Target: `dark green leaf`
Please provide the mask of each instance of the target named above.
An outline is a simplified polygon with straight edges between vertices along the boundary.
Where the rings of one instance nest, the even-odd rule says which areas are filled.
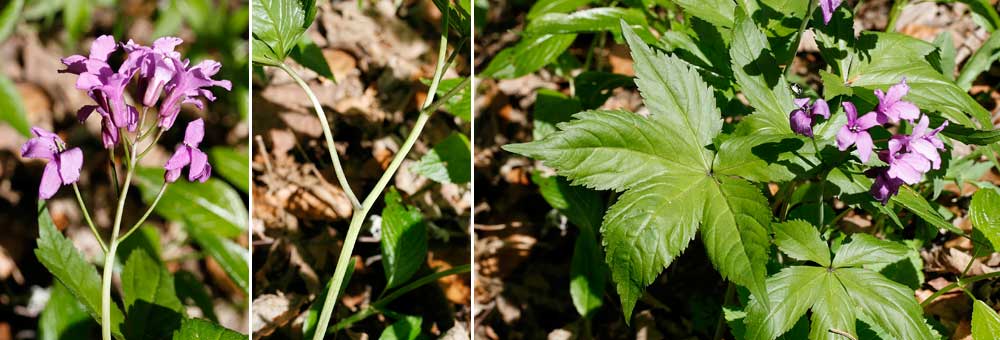
[[[321,49],[315,43],[309,35],[304,34],[300,36],[295,48],[290,53],[291,58],[303,66],[315,72],[319,75],[328,79],[336,81],[334,76]]]
[[[1000,58],[1000,34],[994,32],[973,54],[964,64],[958,77],[955,82],[962,89],[967,90],[971,88],[973,82],[980,74],[989,69],[992,64]]]
[[[584,109],[596,109],[605,103],[612,95],[615,88],[632,86],[633,82],[632,78],[627,76],[612,73],[591,71],[584,71],[575,77],[574,83],[575,91],[575,97],[579,99],[582,108],[573,110],[569,107],[563,107],[562,110],[566,111],[566,115],[580,111]],[[536,100],[536,119],[537,121],[538,103]]]
[[[9,2],[8,2],[0,12],[0,43],[6,40],[14,30],[17,24],[21,19],[21,12],[24,6],[24,0],[14,0]]]
[[[175,274],[175,282],[178,298],[182,301],[192,300],[206,318],[213,321],[217,321],[217,317],[214,311],[214,304],[207,284],[202,282],[192,273],[182,269]]]
[[[976,191],[973,196],[969,211],[974,229],[978,229],[993,245],[994,249],[1000,249],[1000,195],[993,189],[984,188]]]
[[[415,340],[420,336],[421,330],[422,318],[419,316],[405,316],[402,318],[395,322],[383,331],[379,338],[381,340]]]
[[[581,228],[575,242],[570,272],[570,294],[577,312],[585,318],[591,318],[603,304],[604,289],[606,285],[609,270],[603,261],[604,255],[599,246],[594,230]]]
[[[223,177],[230,183],[245,194],[249,193],[249,158],[245,152],[238,151],[229,147],[214,147],[208,151],[209,153],[213,170]]]
[[[472,86],[473,82],[469,82],[466,88],[461,90],[448,100],[445,106],[447,112],[466,121],[471,121],[471,106]],[[442,96],[451,91],[456,86],[464,80],[463,78],[441,79],[435,95]]]
[[[422,265],[427,254],[427,233],[426,226],[421,213],[417,208],[405,205],[400,195],[393,187],[386,192],[384,200],[386,205],[382,212],[381,233],[381,245],[383,266],[387,280],[386,289],[394,288],[408,281]]]
[[[253,38],[253,61],[270,65],[283,62],[292,49],[297,46],[301,35],[312,23],[315,18],[316,12],[315,0],[252,0],[253,14],[252,26]]]
[[[508,78],[517,78],[535,72],[556,60],[572,43],[576,39],[576,34],[560,34],[556,35],[544,35],[524,37],[515,46],[504,49],[494,57],[485,69],[480,73],[479,77],[486,77],[503,79]]]
[[[580,228],[588,229],[592,232],[597,232],[600,226],[604,204],[598,192],[583,187],[571,185],[564,177],[556,176],[545,176],[538,172],[534,172],[531,177],[533,182],[539,186],[539,190],[543,197],[549,205],[558,210],[569,219],[569,221]]]
[[[68,290],[59,280],[53,282],[49,299],[39,318],[38,324],[39,340],[70,340],[77,339],[84,334],[94,334],[98,325],[88,314],[84,307]]]
[[[730,54],[732,59],[734,76],[744,95],[756,112],[748,117],[740,125],[745,131],[761,134],[792,134],[788,121],[788,114],[795,108],[793,95],[786,80],[778,67],[778,63],[769,46],[767,39],[757,26],[745,14],[737,13]]]
[[[234,237],[247,230],[248,217],[246,207],[240,194],[230,186],[217,179],[211,178],[206,183],[190,182],[184,177],[170,184],[155,208],[155,212],[167,219],[180,222],[187,221],[211,228],[211,232],[227,237]],[[164,170],[160,168],[139,168],[136,173],[136,183],[141,190],[143,201],[151,203],[162,186]]]
[[[181,328],[173,333],[173,339],[178,340],[244,340],[249,337],[216,324],[202,319],[184,319],[181,325]]]
[[[121,275],[123,299],[127,317],[123,332],[128,339],[169,339],[174,330],[180,327],[183,314],[182,305],[175,293],[173,278],[165,268],[144,251],[134,251],[129,257]]]
[[[567,13],[585,5],[590,4],[593,0],[541,0],[534,3],[527,14],[526,18],[530,21],[541,15],[549,13]]]
[[[185,220],[186,230],[203,251],[218,262],[218,263],[233,282],[245,292],[249,292],[249,256],[247,248],[221,236],[217,233],[211,230],[211,225],[203,225],[191,220]]]
[[[736,3],[732,0],[675,0],[674,2],[683,9],[685,13],[691,16],[696,17],[719,27],[730,28],[734,27]]]
[[[57,230],[45,205],[45,201],[39,201],[38,208],[39,236],[35,253],[38,259],[59,282],[63,284],[74,297],[84,305],[88,314],[95,320],[101,320],[101,278],[93,265],[86,261],[74,245]],[[111,308],[111,329],[114,336],[119,339],[123,339],[121,330],[122,326],[123,315],[117,304],[112,301]]]
[[[463,134],[456,132],[452,132],[448,137],[438,143],[413,166],[410,170],[441,183],[452,183],[461,184],[471,182],[471,149],[469,140]]]
[[[548,13],[530,21],[523,34],[530,36],[534,35],[594,32],[612,32],[620,36],[620,20],[649,35],[645,30],[646,22],[644,13],[636,9],[627,9],[611,7],[600,7],[575,12],[570,14],[556,13]]]
[[[27,113],[21,100],[21,96],[14,84],[7,76],[0,74],[0,122],[4,122],[12,126],[17,132],[26,137],[30,136],[30,126],[27,120]]]

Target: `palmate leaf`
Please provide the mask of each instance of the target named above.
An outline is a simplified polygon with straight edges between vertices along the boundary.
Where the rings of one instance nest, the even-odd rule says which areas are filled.
[[[558,125],[558,131],[532,143],[506,145],[506,150],[539,159],[576,184],[594,189],[624,191],[618,201],[607,211],[601,229],[608,264],[617,287],[627,319],[641,293],[672,260],[683,251],[699,229],[713,264],[725,278],[748,288],[754,295],[763,295],[769,244],[767,234],[771,218],[766,199],[755,186],[742,179],[712,174],[713,152],[706,148],[722,128],[721,114],[715,106],[714,94],[693,68],[681,60],[650,49],[624,22],[622,31],[632,50],[638,86],[651,115],[647,117],[623,111],[587,111],[576,114],[573,120]]]
[[[787,115],[795,108],[793,95],[787,82],[777,66],[778,62],[770,48],[766,37],[748,16],[738,10],[730,52],[735,79],[742,89],[744,95],[756,112],[746,118],[740,129],[757,134],[773,134],[777,135],[792,134]]]
[[[875,271],[857,267],[867,264],[896,262],[905,258],[906,252],[895,252],[897,247],[906,247],[887,241],[882,241],[865,234],[853,234],[850,242],[840,247],[830,266],[789,266],[767,280],[770,308],[763,306],[757,295],[752,297],[747,310],[746,327],[746,340],[774,339],[788,331],[807,310],[812,310],[810,339],[840,340],[844,338],[829,331],[834,330],[850,334],[857,339],[856,323],[860,319],[896,339],[934,339],[933,332],[922,317],[922,311],[910,288],[888,279]],[[806,245],[810,248],[820,248],[829,253],[829,249],[818,233],[806,229],[816,229],[812,226],[798,221],[774,225],[775,230],[783,230],[778,238],[778,246],[784,253],[804,255],[802,245]],[[875,260],[857,255],[867,250]]]
[[[316,14],[316,7],[315,0],[252,0],[253,62],[268,65],[276,65],[281,63],[298,43],[301,35],[312,23]]]

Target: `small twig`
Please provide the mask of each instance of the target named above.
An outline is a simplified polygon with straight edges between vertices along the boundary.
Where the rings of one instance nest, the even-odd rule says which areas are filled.
[[[854,336],[849,333],[845,331],[840,330],[832,328],[828,330],[828,332],[842,336],[852,340],[858,340]]]
[[[270,159],[269,153],[263,140],[260,135],[256,135],[254,139],[258,146],[263,157],[265,163],[265,167],[268,173],[273,172],[273,168]]]

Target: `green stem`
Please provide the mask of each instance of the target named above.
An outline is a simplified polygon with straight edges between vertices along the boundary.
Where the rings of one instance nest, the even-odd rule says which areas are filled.
[[[1000,277],[1000,272],[994,272],[963,279],[961,278],[945,287],[939,290],[933,294],[921,303],[921,307],[926,307],[930,305],[936,298],[954,289],[966,284],[970,284],[984,279],[988,279],[996,277]]]
[[[894,32],[897,20],[902,11],[905,7],[908,4],[909,0],[895,0],[889,14],[889,19],[886,28],[886,32]]]
[[[123,235],[119,238],[119,242],[123,242],[135,231],[141,227],[141,226],[150,215],[153,211],[156,206],[163,195],[168,185],[168,184],[165,180],[154,200],[139,220]]]
[[[790,76],[791,71],[795,56],[795,52],[796,52],[801,41],[803,34],[809,23],[812,17],[817,6],[817,0],[809,0],[808,10],[806,15],[803,19],[796,35],[795,43],[790,47],[794,49],[792,52],[792,56],[788,63],[785,67],[784,72],[786,79]]]
[[[82,198],[82,196],[78,187],[78,184],[74,182],[72,186],[76,196],[78,204],[83,213],[85,219],[88,225],[101,246],[102,250],[106,253],[108,249],[97,229],[88,211],[88,209]]]
[[[305,92],[314,106],[314,110],[320,122],[335,171],[338,182],[356,210],[360,207],[358,199],[349,184],[339,159],[339,155],[336,149],[332,132],[321,104],[307,83],[295,72],[285,64],[282,63],[277,66],[288,74]]]
[[[423,277],[403,286],[375,302],[357,313],[340,321],[330,329],[330,332],[335,332],[349,327],[353,324],[362,320],[376,313],[393,301],[403,295],[419,287],[447,276],[469,272],[472,267],[468,264],[467,264],[431,274]]]
[[[132,159],[128,168],[125,179],[118,202],[109,249],[105,256],[102,280],[101,313],[102,340],[112,340],[111,333],[111,315],[110,311],[111,299],[111,286],[114,267],[115,254],[119,243],[118,238],[127,195],[135,168],[134,159]]]

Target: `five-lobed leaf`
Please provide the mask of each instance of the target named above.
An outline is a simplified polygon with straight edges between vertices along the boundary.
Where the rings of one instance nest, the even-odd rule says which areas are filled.
[[[764,295],[770,215],[766,200],[757,188],[745,180],[712,174],[713,154],[707,147],[722,128],[721,114],[715,106],[713,92],[692,67],[681,60],[652,50],[623,21],[622,31],[632,50],[637,85],[651,114],[647,117],[623,111],[586,111],[573,115],[575,119],[558,125],[559,131],[533,143],[506,145],[506,150],[539,159],[576,184],[595,189],[625,191],[608,211],[601,228],[606,255],[627,319],[644,288],[687,246],[701,225],[702,237],[713,265],[727,278],[750,289],[754,295]]]
[[[812,261],[824,267],[829,267],[831,262],[829,248],[827,244],[823,241],[818,230],[810,224],[802,220],[794,220],[782,223],[772,224],[775,235],[775,242],[780,249],[793,258],[804,261]]]

